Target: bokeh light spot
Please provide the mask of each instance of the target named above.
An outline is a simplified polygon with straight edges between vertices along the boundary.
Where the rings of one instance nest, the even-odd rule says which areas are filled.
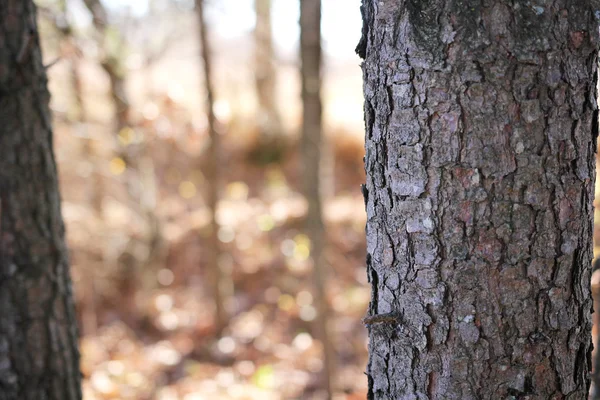
[[[313,344],[313,340],[311,335],[305,332],[298,334],[294,339],[292,343],[292,345],[300,351],[305,351],[309,349],[312,345]]]
[[[179,193],[182,198],[186,199],[190,199],[196,195],[197,191],[196,187],[193,182],[189,181],[184,181],[180,183],[179,188]]]
[[[164,286],[168,286],[172,284],[174,280],[174,275],[172,271],[168,269],[164,268],[160,270],[159,270],[157,274],[157,279],[158,283]]]
[[[217,347],[220,352],[224,354],[230,354],[234,352],[236,347],[236,344],[233,338],[227,336],[222,338],[218,341]]]
[[[275,226],[275,222],[271,215],[267,214],[262,214],[264,215],[259,216],[257,220],[257,223],[260,230],[264,232],[268,232],[272,230]]]
[[[275,383],[274,374],[274,370],[272,365],[264,365],[259,367],[253,377],[253,380],[256,386],[263,389],[268,389],[272,387]]]
[[[287,294],[284,294],[279,297],[278,302],[278,307],[283,311],[290,311],[295,305],[295,300],[291,295]]]
[[[308,322],[312,321],[317,317],[317,313],[316,309],[312,306],[303,306],[305,307],[301,307],[299,314],[300,318],[304,321]]]
[[[123,174],[126,168],[126,164],[124,160],[120,157],[116,157],[110,160],[109,166],[110,172],[114,175],[118,175],[116,176]]]
[[[130,127],[124,127],[119,131],[118,136],[118,140],[121,145],[124,146],[130,145],[134,140],[135,138],[135,131]]]
[[[249,190],[248,185],[243,182],[234,182],[227,185],[227,197],[233,200],[244,201],[247,199]]]
[[[313,301],[313,297],[311,293],[305,290],[300,292],[296,295],[296,301],[298,305],[302,307],[312,305]]]
[[[235,232],[232,227],[228,226],[223,226],[219,229],[218,233],[218,237],[220,241],[224,243],[228,243],[232,242],[235,238]]]

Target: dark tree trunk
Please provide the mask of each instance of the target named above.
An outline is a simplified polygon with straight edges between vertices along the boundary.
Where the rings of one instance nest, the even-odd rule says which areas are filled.
[[[366,134],[366,188],[368,272],[373,291],[369,314],[365,319],[370,334],[369,399],[586,399],[590,381],[591,311],[590,281],[595,142],[597,133],[596,72],[598,1],[547,1],[363,0],[364,35],[356,51],[363,57]]]
[[[41,57],[33,2],[29,0],[9,0],[0,2],[0,148],[2,152],[0,159],[0,399],[7,400],[39,399],[60,400],[81,399],[77,327],[75,318],[67,252],[64,239],[64,227],[61,217],[56,168],[52,148],[52,132],[46,76]]]
[[[328,325],[330,316],[326,291],[327,270],[325,253],[326,245],[326,238],[323,217],[322,194],[322,147],[323,143],[322,124],[321,77],[321,0],[300,0],[300,44],[302,95],[303,111],[301,146],[302,158],[304,166],[303,175],[304,194],[308,204],[308,208],[306,220],[306,231],[311,243],[311,258],[313,262],[313,273],[315,285],[315,297],[318,310],[318,317],[315,321],[316,333],[317,338],[322,342],[324,351],[324,364],[323,377],[328,399],[332,398],[335,351],[330,339]]]

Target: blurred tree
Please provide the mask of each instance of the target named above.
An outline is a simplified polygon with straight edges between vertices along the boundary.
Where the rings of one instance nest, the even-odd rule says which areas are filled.
[[[0,101],[0,148],[4,154],[0,158],[0,395],[1,399],[48,399],[52,400],[81,399],[77,326],[75,317],[67,251],[64,239],[64,228],[61,216],[56,167],[52,147],[52,131],[46,73],[42,60],[37,29],[35,7],[30,0],[8,0],[0,3]]]
[[[272,0],[254,0],[254,4],[256,20],[254,32],[254,70],[256,91],[258,103],[257,119],[258,135],[255,145],[250,152],[250,159],[260,164],[281,163],[285,149],[285,140],[282,122],[277,107],[277,69],[275,63],[275,57],[271,19]]]
[[[363,1],[363,37],[356,50],[363,58],[366,134],[367,269],[373,291],[369,314],[365,319],[370,335],[369,399],[427,398],[432,399],[587,398],[591,363],[590,271],[592,254],[592,209],[597,128],[596,81],[599,21],[592,19],[599,2],[567,1],[528,3],[496,1],[489,8],[473,1],[468,8],[452,0],[389,2]]]
[[[72,99],[74,103],[67,113],[67,117],[71,120],[78,122],[83,122],[86,117],[86,112],[82,92],[82,83],[80,67],[82,53],[79,47],[78,38],[72,23],[66,0],[56,0],[45,4],[45,6],[38,6],[38,13],[41,18],[49,21],[51,26],[58,34],[60,59],[66,59],[69,63],[69,73],[72,95]]]
[[[281,121],[277,107],[277,98],[276,94],[277,80],[277,71],[275,67],[275,58],[272,33],[271,14],[271,0],[254,0],[256,17],[256,21],[254,33],[255,39],[255,65],[254,69],[259,109],[258,112],[258,120],[262,141],[270,142],[274,137],[282,134],[282,126]]]
[[[130,210],[142,216],[146,223],[146,232],[140,237],[130,237],[127,247],[119,257],[120,275],[119,279],[120,291],[128,302],[127,308],[131,311],[136,308],[134,293],[139,289],[147,289],[156,283],[153,274],[145,273],[161,260],[163,251],[161,223],[155,211],[156,201],[156,180],[153,160],[148,153],[148,145],[143,134],[130,120],[131,106],[127,90],[127,80],[128,70],[126,61],[129,54],[127,37],[124,28],[127,24],[110,23],[109,10],[101,0],[83,0],[92,17],[92,21],[101,55],[100,63],[109,78],[110,86],[110,96],[114,105],[114,112],[116,155],[126,164],[128,172],[124,177],[132,202]],[[138,251],[142,247],[147,251]],[[140,321],[129,321],[134,324]],[[133,317],[134,313],[126,313]]]
[[[316,335],[323,345],[324,349],[324,377],[328,398],[332,398],[332,387],[334,374],[335,350],[330,339],[328,323],[330,318],[330,313],[326,290],[327,270],[325,253],[326,245],[326,238],[323,217],[322,194],[322,147],[324,142],[322,132],[321,70],[321,0],[300,0],[300,45],[303,112],[301,146],[302,158],[304,166],[303,175],[304,193],[308,203],[308,210],[306,220],[306,231],[311,243],[311,257],[313,261],[316,301],[318,309],[318,316],[315,321]]]
[[[92,21],[97,33],[102,55],[101,65],[109,77],[111,90],[110,92],[115,108],[115,116],[116,132],[122,134],[124,129],[127,129],[129,125],[128,117],[130,112],[130,103],[126,88],[126,68],[125,64],[126,42],[119,28],[114,25],[110,25],[108,21],[109,13],[101,0],[83,0],[92,17]]]
[[[210,210],[209,238],[210,248],[204,263],[208,266],[209,280],[215,307],[215,327],[218,336],[227,323],[227,317],[224,307],[224,298],[223,294],[224,282],[223,272],[219,264],[221,249],[218,237],[219,225],[217,221],[217,209],[219,197],[219,180],[218,168],[220,167],[219,158],[221,148],[217,126],[217,121],[214,110],[215,99],[213,90],[212,63],[205,13],[205,0],[196,0],[196,8],[199,30],[199,39],[201,47],[201,59],[203,68],[206,97],[206,113],[208,121],[208,130],[210,143],[207,153],[206,179],[208,183],[207,196],[207,205]]]

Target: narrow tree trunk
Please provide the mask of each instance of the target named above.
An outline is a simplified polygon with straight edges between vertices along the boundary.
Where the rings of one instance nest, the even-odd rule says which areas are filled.
[[[90,137],[87,125],[87,115],[83,93],[83,81],[80,54],[77,50],[71,55],[70,66],[70,82],[74,96],[76,111],[76,122],[86,133],[82,149],[83,156],[92,166],[87,198],[95,215],[101,221],[103,217],[103,207],[102,202],[104,194],[104,184],[102,174],[97,171],[102,164],[94,144],[94,138]],[[96,273],[98,266],[103,267],[104,255],[100,254],[97,260],[84,260],[85,265],[81,265],[83,273],[84,292],[79,296],[80,305],[82,335],[95,335],[98,327],[96,304]],[[74,37],[69,36],[64,39],[69,40],[76,46]]]
[[[99,41],[104,53],[101,65],[109,78],[110,86],[109,92],[114,108],[114,116],[113,121],[116,134],[114,138],[117,148],[117,155],[125,161],[129,173],[124,177],[128,192],[134,202],[138,206],[135,211],[145,218],[147,230],[143,242],[150,248],[147,257],[141,258],[135,256],[133,248],[138,242],[132,240],[121,256],[119,262],[122,273],[120,277],[122,288],[121,292],[128,293],[149,288],[141,270],[157,265],[160,259],[162,236],[160,221],[155,212],[156,193],[154,164],[148,153],[148,145],[143,139],[124,144],[119,139],[126,138],[132,126],[130,118],[131,110],[131,104],[127,89],[127,82],[128,74],[125,64],[127,45],[125,35],[118,31],[118,26],[109,31],[108,16],[108,11],[101,0],[83,0],[92,16],[92,22],[99,35]],[[115,46],[105,46],[108,35],[114,36],[110,39],[117,42]],[[128,308],[135,308],[133,294],[128,299]]]
[[[369,399],[586,399],[590,382],[591,312],[590,281],[595,139],[597,134],[596,67],[598,44],[598,2],[565,0],[529,2],[503,0],[491,2],[447,0],[363,1],[363,37],[357,49],[363,58],[366,134],[366,188],[368,272],[373,291],[367,323],[370,337]]]
[[[81,399],[77,326],[75,317],[67,251],[64,239],[64,228],[61,216],[56,168],[52,148],[52,133],[46,75],[41,56],[33,1],[7,0],[0,3],[0,148],[2,152],[0,159],[0,398],[9,400],[36,399],[62,400]]]
[[[196,8],[199,27],[199,36],[201,48],[201,59],[203,67],[206,96],[206,111],[208,122],[210,145],[207,153],[208,157],[206,177],[208,182],[207,205],[211,212],[210,227],[210,232],[207,257],[205,258],[210,277],[210,282],[215,308],[215,326],[218,334],[226,326],[227,318],[224,308],[224,300],[222,292],[223,286],[223,273],[219,265],[220,243],[217,236],[219,227],[216,217],[218,202],[219,180],[218,170],[220,147],[220,142],[217,130],[217,122],[214,110],[214,97],[212,75],[211,56],[204,9],[204,0],[196,0]]]
[[[259,125],[263,142],[281,134],[282,129],[280,117],[276,106],[277,102],[276,90],[277,82],[277,73],[274,63],[274,55],[271,18],[271,0],[255,0],[256,23],[254,32],[255,38],[255,67],[254,67],[259,110],[258,115],[259,121]]]
[[[301,31],[300,38],[303,115],[301,145],[302,157],[304,165],[303,176],[305,196],[308,203],[308,210],[306,220],[306,231],[311,243],[311,258],[313,262],[316,302],[318,309],[318,316],[315,321],[316,333],[324,348],[324,377],[328,398],[332,398],[335,351],[330,339],[328,323],[330,316],[326,293],[326,280],[327,274],[325,253],[326,239],[322,206],[322,188],[321,171],[323,138],[322,131],[321,70],[321,0],[300,0],[300,23]]]
[[[129,124],[130,104],[126,88],[126,80],[119,64],[123,62],[122,60],[107,59],[103,62],[102,66],[108,75],[110,83],[110,95],[115,109],[114,112],[115,133],[120,134],[124,128],[128,128]],[[132,162],[133,160],[124,151],[127,162]]]
[[[76,109],[75,118],[78,123],[85,124],[87,123],[87,111],[84,98],[84,85],[82,75],[82,63],[80,51],[77,48],[71,56],[70,63],[70,79],[73,92],[75,105]],[[67,38],[73,43],[72,46],[76,48],[76,39],[72,37]]]
[[[108,13],[102,1],[103,0],[83,0],[92,17],[92,22],[99,36],[98,40],[104,54],[101,64],[109,78],[110,86],[110,95],[115,109],[114,116],[115,132],[119,133],[125,128],[129,126],[130,103],[126,88],[126,79],[124,69],[125,69],[122,51],[124,47],[124,39],[120,33],[116,31],[116,37],[111,38],[112,42],[117,42],[117,46],[113,45],[114,48],[107,49],[105,42],[109,33],[107,32],[108,24]],[[111,33],[115,35],[114,29]]]

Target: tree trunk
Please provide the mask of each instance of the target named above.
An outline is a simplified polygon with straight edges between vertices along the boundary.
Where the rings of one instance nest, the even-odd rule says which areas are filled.
[[[115,131],[118,135],[129,126],[130,103],[126,88],[125,44],[125,40],[118,27],[113,27],[109,31],[108,16],[108,11],[101,0],[84,0],[85,5],[92,17],[92,22],[98,35],[98,42],[99,46],[102,50],[102,57],[101,65],[108,76],[110,84],[110,96],[114,106],[114,117]],[[122,156],[129,162],[133,161],[131,156],[124,150]],[[110,39],[112,45],[108,46],[106,42],[109,35],[113,35]]]
[[[281,121],[279,115],[276,105],[277,98],[276,93],[277,80],[276,71],[274,64],[274,55],[271,18],[271,0],[254,0],[255,4],[256,21],[254,34],[255,36],[255,76],[259,110],[258,111],[259,126],[261,132],[262,140],[271,140],[282,133]]]
[[[2,152],[0,159],[0,399],[38,399],[61,400],[81,399],[77,328],[74,310],[67,251],[64,239],[64,228],[61,216],[56,167],[52,150],[52,133],[46,75],[41,56],[33,1],[7,0],[0,3],[0,148]]]
[[[104,60],[102,66],[109,78],[110,84],[110,94],[114,107],[114,116],[115,132],[118,134],[122,134],[123,130],[129,126],[130,103],[128,97],[126,87],[126,79],[123,71],[123,67],[118,65],[124,61],[110,58],[108,60]],[[126,161],[133,162],[132,157],[129,157],[126,150],[123,151]]]
[[[365,319],[370,335],[368,375],[369,399],[586,399],[590,381],[591,317],[590,274],[592,254],[592,208],[597,127],[596,72],[599,9],[597,1],[487,1],[429,0],[385,1],[363,0],[363,37],[356,50],[363,58],[366,136],[367,268],[373,291],[369,314]]]
[[[201,48],[201,59],[203,68],[206,94],[206,107],[210,144],[207,154],[208,159],[206,177],[208,182],[207,205],[211,213],[209,242],[207,255],[205,264],[208,268],[209,280],[215,307],[215,327],[218,335],[227,324],[227,317],[224,308],[223,284],[224,278],[219,263],[221,249],[218,237],[219,225],[216,218],[218,202],[219,181],[218,168],[219,164],[220,142],[217,130],[217,120],[214,111],[214,94],[213,90],[211,56],[204,9],[205,4],[204,0],[196,0],[196,9],[199,27],[199,36]]]
[[[301,148],[304,167],[303,174],[304,194],[308,204],[308,210],[306,218],[306,232],[311,244],[311,258],[313,262],[313,269],[315,288],[315,297],[319,315],[315,321],[316,333],[317,338],[322,342],[324,354],[323,378],[328,398],[332,398],[335,351],[330,339],[328,323],[330,318],[326,289],[326,281],[327,275],[325,251],[326,245],[326,238],[323,218],[322,195],[322,146],[323,142],[322,127],[321,74],[321,0],[300,0],[300,28],[301,74],[303,111]]]

